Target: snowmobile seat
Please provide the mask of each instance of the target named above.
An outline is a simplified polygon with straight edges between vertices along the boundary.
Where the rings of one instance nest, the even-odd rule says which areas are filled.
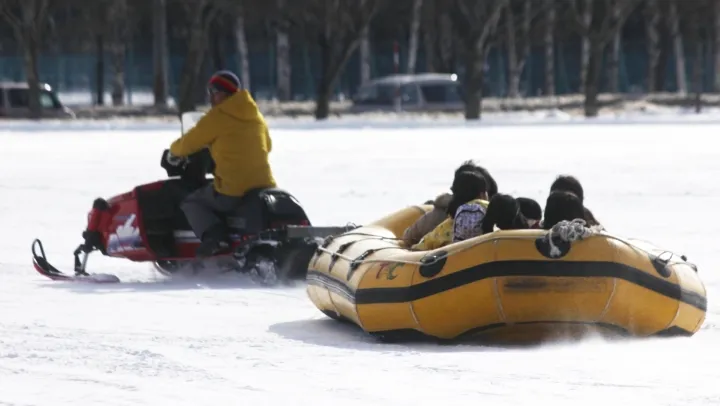
[[[226,223],[230,229],[250,234],[254,234],[281,224],[309,224],[306,213],[297,199],[285,190],[278,188],[263,188],[249,191],[245,196],[240,206],[231,214],[224,216]]]

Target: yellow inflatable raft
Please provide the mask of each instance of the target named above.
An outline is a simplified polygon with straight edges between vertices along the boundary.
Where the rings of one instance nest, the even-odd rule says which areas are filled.
[[[411,251],[403,247],[398,239],[406,228],[431,207],[414,205],[366,226],[326,239],[309,263],[307,294],[320,311],[335,319],[351,321],[367,332],[384,340],[403,340],[421,337],[448,340],[467,338],[512,343],[574,337],[591,331],[604,335],[657,336],[693,335],[702,325],[706,312],[706,291],[694,265],[677,255],[660,249],[648,243],[624,239],[605,232],[595,232],[574,241],[543,230],[498,231],[431,251]]]

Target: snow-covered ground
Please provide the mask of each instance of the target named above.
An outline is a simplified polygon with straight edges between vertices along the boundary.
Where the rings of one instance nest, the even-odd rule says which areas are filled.
[[[689,339],[567,343],[528,349],[507,349],[477,346],[385,345],[377,343],[355,329],[328,320],[312,306],[302,286],[288,289],[257,288],[246,282],[165,282],[146,265],[93,256],[89,265],[95,271],[114,272],[127,283],[110,286],[84,286],[48,281],[33,271],[29,249],[32,238],[42,237],[50,261],[69,269],[94,197],[114,195],[165,175],[158,165],[161,151],[179,134],[177,124],[56,124],[0,123],[0,223],[4,235],[0,263],[0,405],[255,405],[394,405],[472,404],[505,405],[707,405],[720,403],[720,363],[717,292],[720,279],[715,268],[720,259],[716,233],[720,221],[714,210],[720,206],[720,156],[717,141],[720,125],[676,118],[674,124],[567,125],[561,122],[542,125],[503,126],[398,122],[355,129],[347,122],[301,126],[274,121],[272,163],[279,183],[298,197],[316,224],[363,224],[399,208],[427,200],[448,189],[454,168],[466,159],[475,158],[492,171],[502,192],[532,197],[544,204],[550,183],[559,172],[577,175],[585,186],[587,204],[608,229],[625,236],[643,238],[686,255],[697,264],[709,291],[709,315],[701,332]]]

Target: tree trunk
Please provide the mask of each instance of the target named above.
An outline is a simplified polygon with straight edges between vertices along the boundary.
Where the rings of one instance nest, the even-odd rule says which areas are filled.
[[[327,40],[322,44],[320,44],[321,58],[321,66],[322,72],[316,93],[316,103],[315,118],[318,120],[323,120],[328,118],[330,113],[330,101],[334,85],[332,78],[333,74],[332,69],[333,52],[332,47]]]
[[[420,33],[420,25],[422,5],[422,0],[413,0],[412,18],[410,32],[410,37],[407,67],[407,73],[411,74],[415,73],[419,39]]]
[[[655,92],[662,92],[666,90],[666,81],[668,60],[671,55],[669,35],[666,30],[661,31],[660,40],[660,46],[659,59],[655,76],[656,81],[655,84]]]
[[[713,9],[714,17],[713,21],[714,29],[714,36],[713,40],[714,44],[713,49],[714,54],[713,85],[713,90],[716,92],[720,92],[720,2],[715,2]]]
[[[153,89],[154,105],[157,107],[166,107],[168,96],[168,60],[167,39],[166,16],[166,0],[153,0]]]
[[[656,78],[657,69],[660,58],[660,35],[658,31],[660,16],[657,0],[648,0],[646,7],[646,23],[645,25],[648,42],[647,43],[648,61],[647,78],[647,92],[651,93],[656,91],[657,77]]]
[[[423,17],[422,28],[426,65],[426,71],[432,73],[437,72],[436,54],[437,34],[437,29],[436,25],[437,17],[435,14],[435,0],[425,0],[423,7]]]
[[[686,66],[685,59],[682,33],[680,32],[679,25],[679,17],[677,11],[677,4],[672,0],[669,4],[669,15],[668,15],[671,33],[671,38],[673,42],[673,48],[675,56],[676,68],[677,89],[678,93],[683,95],[687,94],[687,76],[685,66]]]
[[[487,54],[484,44],[478,44],[466,54],[466,72],[467,78],[463,87],[465,98],[465,120],[479,120],[481,117],[482,107],[484,76],[484,68]]]
[[[25,42],[23,52],[26,78],[29,88],[29,101],[30,119],[40,119],[42,116],[42,107],[40,103],[40,81],[38,73],[38,65],[37,61],[38,57],[38,48],[36,40],[32,36],[28,36]]]
[[[361,85],[367,83],[371,78],[371,49],[369,35],[369,26],[366,26],[362,32],[359,45],[360,51],[360,79]]]
[[[443,12],[439,17],[439,34],[438,38],[439,60],[439,72],[453,72],[455,67],[454,42],[453,24],[451,18],[446,12]]]
[[[508,75],[508,86],[507,97],[511,98],[515,98],[519,97],[519,82],[517,52],[516,30],[515,26],[514,15],[512,7],[506,7],[506,21],[505,25],[506,29],[506,34],[505,38],[507,47]],[[528,1],[526,4],[530,4]]]
[[[509,74],[509,83],[508,96],[512,98],[520,97],[520,83],[525,64],[530,52],[530,28],[531,22],[532,2],[528,1],[524,3],[522,15],[522,21],[519,40],[514,21],[514,16],[511,8],[507,7],[507,16],[508,20],[507,27],[508,56]]]
[[[235,22],[235,30],[236,44],[239,58],[238,65],[240,68],[240,78],[242,82],[242,86],[247,90],[251,90],[251,83],[249,61],[249,55],[248,46],[245,33],[244,9],[242,5],[239,5],[238,15]]]
[[[291,100],[291,81],[292,71],[290,53],[290,43],[288,33],[279,31],[277,32],[276,45],[277,49],[276,53],[277,63],[277,96],[278,100],[283,101]]]
[[[329,103],[338,80],[350,57],[356,50],[359,44],[359,36],[352,39],[346,43],[333,39],[332,29],[325,29],[326,35],[320,36],[318,45],[321,51],[321,66],[322,72],[317,91],[315,117],[318,120],[323,120],[328,118],[330,112]]]
[[[111,52],[112,52],[111,56],[113,72],[112,89],[111,96],[113,106],[120,106],[124,104],[125,84],[125,57],[126,49],[124,41],[112,45]]]
[[[545,94],[549,96],[555,95],[555,79],[554,56],[554,36],[556,16],[555,1],[553,0],[547,0],[547,17],[544,35],[545,65]]]
[[[104,106],[104,96],[105,90],[104,83],[105,85],[104,73],[105,69],[104,56],[104,39],[102,34],[97,34],[96,39],[96,105]]]
[[[586,82],[584,85],[584,94],[585,98],[584,103],[584,109],[585,117],[595,117],[598,115],[600,107],[598,103],[599,86],[600,78],[600,73],[602,66],[603,52],[604,46],[596,39],[591,42],[588,58]]]
[[[108,19],[111,23],[111,32],[110,51],[112,74],[112,83],[111,98],[113,106],[119,106],[124,104],[125,84],[125,69],[126,45],[128,41],[127,28],[131,23],[128,18],[127,0],[113,0],[107,14]]]
[[[477,3],[474,8],[464,3],[460,3],[460,7],[452,11],[453,23],[458,27],[458,33],[464,46],[465,68],[465,78],[463,88],[463,94],[465,105],[465,120],[479,120],[481,116],[485,68],[486,59],[491,45],[491,41],[496,34],[496,29],[504,10],[508,5],[508,1],[502,0],[493,2],[487,2],[480,10]]]
[[[276,46],[277,82],[277,88],[276,97],[281,101],[287,101],[292,99],[291,80],[292,69],[291,65],[290,42],[286,25],[280,25],[276,31]],[[285,0],[277,0],[278,8],[283,9]]]
[[[585,85],[587,82],[587,78],[589,66],[589,61],[591,49],[591,45],[590,38],[586,36],[583,36],[581,42],[581,62],[580,93],[585,93]],[[583,26],[590,27],[592,22],[592,12],[593,0],[584,0],[583,14],[582,15]]]
[[[695,91],[695,110],[697,114],[701,113],[702,107],[703,79],[703,40],[699,38],[694,41],[696,46],[695,53],[695,59],[693,69],[693,87]]]
[[[622,27],[619,27],[613,35],[611,43],[611,52],[608,70],[608,89],[610,93],[619,93],[619,63],[621,47]],[[618,19],[620,11],[618,2],[613,4],[612,11],[614,19]]]

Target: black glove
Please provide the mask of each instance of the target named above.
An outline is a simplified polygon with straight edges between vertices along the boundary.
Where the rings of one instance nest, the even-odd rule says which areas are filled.
[[[162,155],[161,162],[161,167],[166,170],[168,177],[181,176],[188,161],[184,158],[179,158],[174,156],[170,153],[169,149],[165,149]]]
[[[167,151],[167,155],[165,156],[165,160],[172,166],[176,167],[181,165],[186,162],[186,159],[182,157],[177,157],[171,154],[171,153],[168,149]]]

